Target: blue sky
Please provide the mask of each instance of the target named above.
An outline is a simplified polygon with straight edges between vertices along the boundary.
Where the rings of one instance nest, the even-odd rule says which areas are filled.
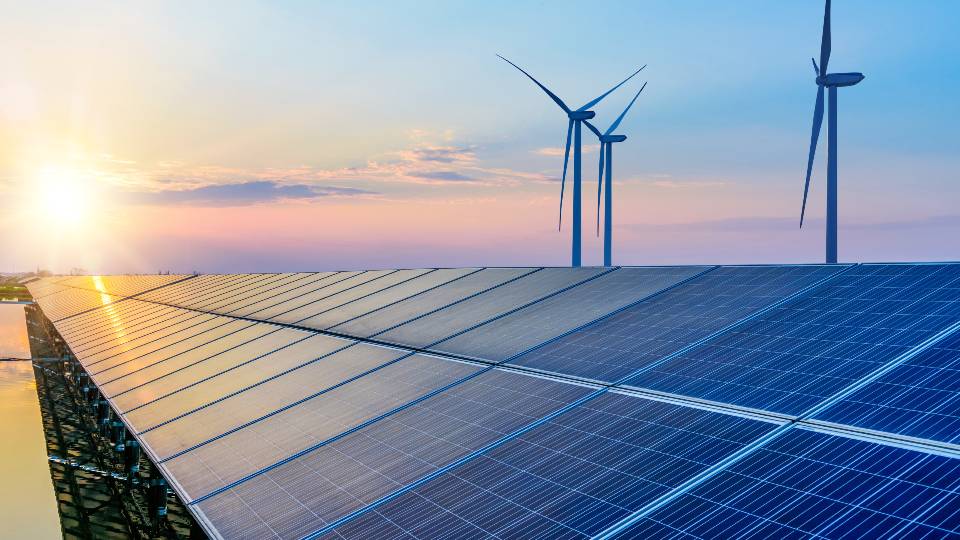
[[[118,235],[130,257],[99,247],[82,264],[109,272],[195,264],[200,270],[278,270],[323,263],[341,267],[566,263],[569,232],[555,233],[556,201],[565,119],[546,97],[494,54],[503,54],[526,68],[571,103],[584,103],[644,63],[642,76],[596,108],[600,125],[609,123],[644,79],[650,84],[619,130],[631,137],[617,148],[616,263],[818,261],[822,255],[824,144],[819,155],[811,195],[811,227],[801,232],[789,225],[798,215],[815,88],[810,57],[818,54],[823,4],[818,1],[689,1],[639,2],[182,2],[63,4],[38,2],[12,5],[0,26],[0,58],[8,75],[1,86],[0,191],[18,192],[39,164],[53,163],[95,183],[99,197],[97,246]],[[835,0],[832,71],[863,71],[867,80],[840,93],[841,260],[958,259],[957,224],[960,96],[960,3],[944,1],[911,2]],[[170,214],[176,221],[209,220],[223,223],[194,238],[139,222],[137,216]],[[20,246],[2,266],[62,265],[79,255]],[[229,232],[256,220],[278,244],[245,246],[230,241]],[[594,221],[596,151],[585,155],[586,224]],[[317,216],[316,235],[288,234],[293,224],[269,216],[298,216],[297,227]],[[217,241],[232,250],[229,264],[208,254]],[[318,249],[337,251],[329,260],[315,261],[303,253]],[[392,215],[391,231],[378,231],[373,215]],[[586,261],[598,261],[597,243],[588,239]],[[2,222],[0,232],[15,235],[15,223]],[[126,219],[132,232],[119,234],[114,227]]]

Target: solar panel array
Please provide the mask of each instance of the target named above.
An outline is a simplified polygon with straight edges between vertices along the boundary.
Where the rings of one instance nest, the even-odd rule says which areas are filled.
[[[426,269],[235,275],[54,277],[32,282],[30,290],[83,367],[209,535],[226,538],[366,538],[807,537],[960,537],[960,265],[946,263],[770,266]]]

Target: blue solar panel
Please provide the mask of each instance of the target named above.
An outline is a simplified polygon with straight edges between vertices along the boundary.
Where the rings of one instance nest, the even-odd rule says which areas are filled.
[[[771,424],[612,393],[607,393],[556,418],[380,505],[339,526],[325,538],[403,538],[480,537],[521,538],[584,538],[599,532],[774,428]]]
[[[432,346],[431,350],[491,361],[500,362],[564,333],[583,325],[704,271],[709,267],[686,266],[682,267],[642,267],[620,268],[577,286]]]
[[[945,538],[960,536],[960,460],[808,431],[793,429],[635,524],[618,538]]]
[[[799,414],[915,346],[960,319],[960,265],[939,264],[935,265],[862,265],[844,272],[808,293],[684,354],[679,355],[630,379],[629,385],[788,414]]]
[[[526,354],[514,360],[510,364],[606,382],[615,381],[756,311],[802,289],[838,271],[838,267],[816,266],[760,267],[720,267],[690,281]]]
[[[268,537],[274,534],[283,538],[299,538],[472,452],[590,393],[589,388],[498,370],[491,370],[298,458],[290,461],[199,503],[200,510],[212,521],[230,524],[220,530],[225,537]],[[255,514],[247,508],[259,508]]]
[[[960,332],[954,334],[907,361],[838,403],[818,414],[817,419],[934,440],[956,443],[960,442]]]

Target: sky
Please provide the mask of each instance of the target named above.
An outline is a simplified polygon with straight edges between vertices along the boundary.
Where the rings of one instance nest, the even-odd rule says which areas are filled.
[[[823,4],[815,0],[655,0],[612,2],[420,2],[44,2],[5,2],[0,35],[0,271],[81,269],[93,273],[286,271],[410,267],[570,264],[571,204],[566,203],[562,231],[557,224],[566,117],[540,90],[495,54],[517,62],[575,107],[597,96],[640,66],[649,67],[594,108],[599,126],[609,125],[645,80],[649,84],[617,131],[629,137],[615,148],[613,263],[627,265],[664,264],[823,262],[826,154],[824,132],[812,181],[807,224],[797,227],[816,88],[810,57],[818,55]],[[956,39],[960,5],[952,0],[897,1],[835,0],[831,71],[862,71],[867,79],[839,93],[840,260],[845,261],[960,260],[960,133],[960,40]],[[584,136],[584,264],[602,262],[602,242],[596,235],[597,144]]]

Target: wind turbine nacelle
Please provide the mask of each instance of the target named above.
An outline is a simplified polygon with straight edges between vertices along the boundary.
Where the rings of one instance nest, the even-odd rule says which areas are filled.
[[[616,143],[625,141],[628,137],[625,135],[604,135],[600,137],[600,142],[605,143]]]
[[[571,111],[567,116],[572,120],[587,120],[591,119],[595,117],[595,111]]]
[[[817,78],[817,84],[828,87],[845,87],[855,85],[862,81],[865,77],[862,73],[833,73]]]

